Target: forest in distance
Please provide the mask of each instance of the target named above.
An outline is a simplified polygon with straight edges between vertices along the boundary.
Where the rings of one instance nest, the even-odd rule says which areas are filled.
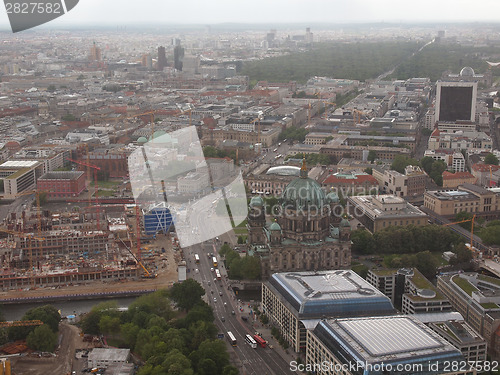
[[[304,83],[313,76],[322,76],[363,81],[374,78],[396,67],[395,71],[387,79],[407,79],[415,77],[428,77],[434,82],[447,70],[458,74],[464,66],[469,66],[479,73],[484,72],[487,68],[486,60],[490,54],[500,53],[500,46],[477,47],[460,45],[456,43],[432,43],[419,51],[424,43],[412,41],[388,42],[378,41],[376,42],[327,42],[314,44],[311,49],[303,52],[293,52],[287,55],[269,58],[244,63],[241,73],[249,76],[250,82],[254,84],[258,81],[281,82],[296,81],[300,83]]]

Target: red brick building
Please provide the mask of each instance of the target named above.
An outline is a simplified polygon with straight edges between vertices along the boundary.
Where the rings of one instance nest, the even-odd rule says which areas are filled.
[[[55,172],[48,172],[41,176],[37,181],[37,186],[39,191],[47,192],[47,198],[53,199],[78,196],[85,188],[85,173],[81,171],[57,171]]]
[[[129,173],[128,166],[128,155],[124,152],[120,151],[106,150],[95,150],[89,153],[90,164],[97,166],[101,168],[101,172],[106,173],[108,177],[113,178],[120,178],[127,177]],[[81,165],[79,169],[83,170],[87,168]],[[85,159],[81,160],[86,163],[88,161]]]

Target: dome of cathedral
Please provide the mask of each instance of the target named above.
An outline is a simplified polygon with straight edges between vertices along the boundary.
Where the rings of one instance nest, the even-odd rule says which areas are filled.
[[[261,196],[255,196],[251,198],[250,202],[250,206],[253,207],[262,207],[264,204],[264,202]]]
[[[289,183],[285,189],[282,196],[282,202],[285,206],[289,204],[299,207],[309,206],[313,205],[319,207],[326,205],[326,196],[320,185],[315,181],[309,178],[297,178]]]
[[[343,218],[340,223],[340,227],[345,227],[348,228],[346,227],[350,228],[351,227],[349,221],[347,219]]]
[[[326,197],[327,203],[337,203],[339,202],[339,198],[337,194],[333,191],[329,192]]]
[[[310,206],[323,207],[326,203],[326,196],[319,183],[307,177],[306,162],[304,158],[300,174],[300,178],[294,179],[288,184],[283,193],[281,198],[281,202],[283,206],[291,205],[295,207],[303,207]]]
[[[272,231],[281,231],[281,228],[279,224],[276,221],[272,223],[269,228]]]
[[[142,144],[147,142],[148,140],[147,138],[142,136],[143,137],[139,137],[137,140],[137,143],[141,143]]]

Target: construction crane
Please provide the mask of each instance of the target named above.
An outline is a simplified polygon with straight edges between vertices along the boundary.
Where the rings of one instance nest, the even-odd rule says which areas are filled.
[[[327,101],[324,102],[325,106],[325,112],[324,110],[325,116],[325,120],[327,119],[328,107],[328,105],[336,105],[336,103],[334,102],[325,102]]]
[[[470,249],[472,252],[473,246],[474,227],[474,222],[476,215],[474,214],[472,218],[456,222],[445,224],[442,226],[449,226],[453,225],[467,222],[471,222],[471,228],[470,245]]]
[[[94,169],[94,189],[95,193],[94,193],[97,210],[97,229],[100,230],[100,207],[98,195],[98,184],[97,171],[102,169],[101,168],[95,165],[71,159],[68,158],[68,160],[77,164],[83,166],[89,167]],[[92,203],[90,193],[89,196],[89,205],[91,206]]]
[[[26,191],[18,194],[17,193],[16,198],[22,197],[20,196],[35,194],[36,198],[37,210],[37,220],[38,222],[37,227],[38,235],[41,236],[42,229],[41,210],[40,197],[40,193],[46,193],[45,191],[41,191],[37,189],[36,190]]]
[[[16,327],[29,326],[37,326],[45,324],[42,321],[38,320],[26,320],[24,321],[10,321],[0,322],[0,328]]]
[[[132,251],[121,238],[119,238],[122,243],[127,250],[133,257],[136,261],[141,267],[143,269],[144,273],[143,277],[146,278],[156,278],[157,276],[157,274],[151,272],[145,267],[141,261]]]

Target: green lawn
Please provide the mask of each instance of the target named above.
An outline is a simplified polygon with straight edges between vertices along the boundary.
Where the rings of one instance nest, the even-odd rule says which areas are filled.
[[[471,296],[473,291],[478,291],[478,290],[474,285],[470,284],[467,280],[456,275],[452,279],[453,282],[457,285],[470,296]]]
[[[101,197],[111,197],[113,196],[115,192],[111,190],[99,190],[98,192],[98,196]]]
[[[481,306],[486,309],[494,309],[498,308],[498,305],[494,303],[481,303]]]
[[[243,228],[237,227],[233,229],[235,234],[240,235],[248,235],[248,231],[247,228]]]
[[[100,188],[113,189],[123,183],[122,181],[117,181],[110,180],[106,181],[98,181],[98,185]],[[90,187],[94,188],[94,181],[92,180],[90,184]]]

